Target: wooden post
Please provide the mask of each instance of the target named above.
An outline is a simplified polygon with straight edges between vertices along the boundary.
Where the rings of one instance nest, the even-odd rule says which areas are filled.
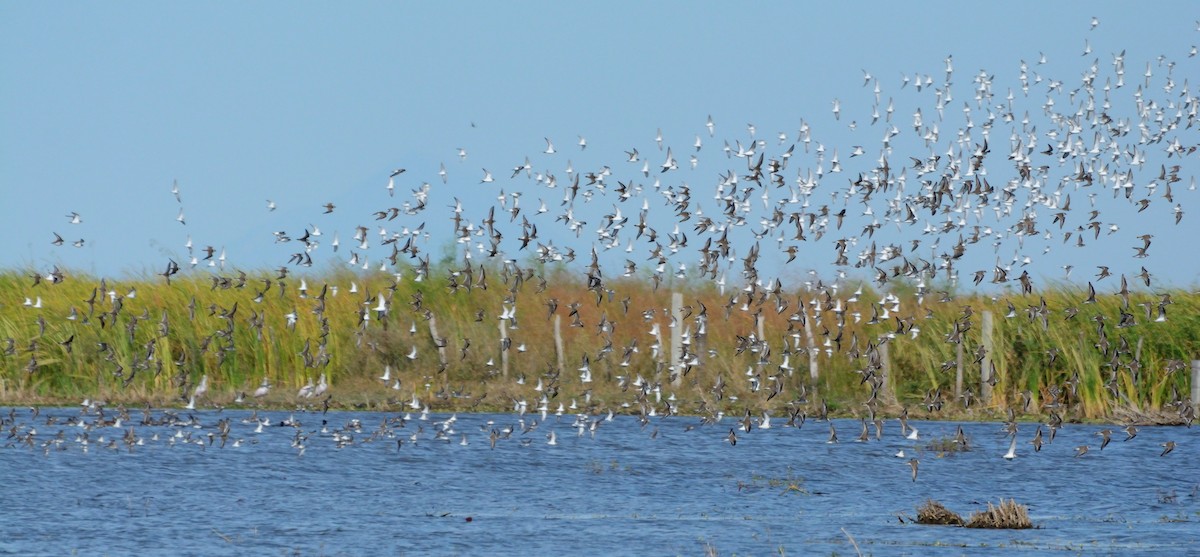
[[[565,368],[565,357],[561,332],[561,315],[557,314],[554,317],[554,338],[558,371],[560,374],[564,372]]]
[[[682,382],[683,361],[681,357],[683,345],[682,344],[682,294],[678,292],[672,293],[671,312],[671,319],[674,324],[671,333],[671,354],[669,360],[674,378],[673,385],[678,387]]]
[[[980,397],[983,404],[991,404],[991,399],[990,370],[992,365],[994,344],[992,339],[993,327],[993,316],[992,311],[982,311],[982,340],[985,350],[985,354],[981,364],[981,384]]]
[[[431,315],[428,321],[430,333],[436,346],[438,342],[439,336],[436,326],[436,318]],[[447,363],[445,346],[438,346],[439,359],[440,363],[444,365]]]
[[[500,356],[501,362],[502,376],[506,378],[508,377],[508,351],[505,346],[505,342],[507,338],[506,320],[502,319],[499,322],[499,327],[501,346],[501,351]]]
[[[891,404],[896,402],[894,380],[891,373],[890,358],[890,340],[884,339],[877,348],[878,355],[882,380],[882,397],[886,403]]]
[[[960,341],[957,346],[955,392],[955,400],[960,400],[962,395],[963,380],[964,372],[964,344],[960,336]]]
[[[692,336],[693,348],[693,352],[698,365],[703,367],[707,350],[707,316],[696,318],[697,326],[696,332]]]
[[[1193,360],[1191,367],[1191,399],[1193,407],[1200,406],[1200,360]]]
[[[804,322],[804,331],[806,338],[808,349],[809,371],[810,373],[811,387],[815,390],[818,384],[819,377],[818,360],[818,350],[814,337],[812,324],[813,316],[806,316]],[[807,312],[807,309],[802,310]]]

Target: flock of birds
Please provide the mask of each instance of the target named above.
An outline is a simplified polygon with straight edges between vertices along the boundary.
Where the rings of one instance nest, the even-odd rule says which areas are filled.
[[[808,401],[802,387],[788,387],[794,363],[805,356],[844,354],[860,363],[863,383],[870,385],[859,441],[882,437],[879,346],[894,337],[921,334],[919,306],[925,298],[952,301],[952,289],[962,283],[1035,293],[1035,269],[1055,259],[1048,253],[1091,245],[1127,242],[1111,252],[1126,253],[1098,266],[1078,307],[1049,308],[1044,300],[1019,308],[1011,302],[1009,315],[1044,324],[1051,318],[1073,319],[1085,305],[1104,295],[1121,299],[1119,315],[1091,314],[1102,341],[1096,345],[1117,372],[1143,365],[1127,344],[1107,340],[1110,322],[1117,329],[1167,320],[1171,295],[1137,290],[1155,288],[1154,276],[1147,267],[1155,233],[1122,231],[1121,218],[1153,218],[1155,231],[1181,225],[1196,178],[1186,174],[1200,144],[1195,134],[1200,96],[1190,89],[1195,47],[1180,58],[1164,54],[1127,73],[1125,50],[1103,59],[1088,47],[1082,72],[1074,81],[1044,75],[1045,56],[1016,64],[1016,81],[1006,83],[989,71],[958,74],[952,55],[937,74],[904,74],[897,84],[864,72],[862,87],[871,99],[869,111],[832,100],[833,123],[874,141],[835,147],[820,140],[820,125],[803,119],[795,132],[766,137],[750,124],[743,135],[717,141],[717,126],[711,115],[688,145],[669,145],[660,129],[650,145],[631,145],[611,163],[577,169],[550,137],[539,155],[516,162],[507,173],[483,169],[470,186],[494,194],[495,203],[450,199],[465,182],[444,163],[425,181],[398,167],[386,177],[385,202],[353,228],[352,241],[343,246],[335,230],[327,248],[319,225],[271,232],[288,261],[271,275],[256,278],[232,269],[224,247],[194,244],[189,235],[182,263],[170,257],[159,274],[166,283],[181,273],[209,272],[213,289],[244,292],[241,315],[234,307],[209,307],[224,323],[207,337],[204,347],[222,355],[234,351],[234,323],[293,330],[300,320],[312,320],[321,333],[306,341],[298,401],[332,403],[326,296],[358,291],[357,285],[325,285],[311,294],[304,278],[293,288],[294,275],[326,255],[350,268],[389,274],[393,281],[434,281],[460,297],[488,287],[488,268],[499,269],[506,290],[499,320],[515,324],[517,298],[545,291],[548,278],[519,258],[581,270],[586,292],[563,306],[574,325],[593,327],[610,342],[600,354],[583,357],[577,380],[549,371],[531,386],[522,372],[513,387],[535,399],[514,398],[519,422],[482,433],[493,446],[531,431],[552,416],[572,415],[578,433],[594,432],[618,412],[643,421],[679,413],[687,393],[675,390],[679,376],[699,363],[709,308],[688,306],[686,314],[669,315],[669,327],[686,328],[681,353],[661,360],[658,369],[632,370],[613,379],[630,400],[600,407],[590,399],[591,365],[614,351],[611,320],[582,324],[579,305],[592,301],[654,320],[660,308],[637,308],[614,286],[615,278],[642,277],[655,288],[675,278],[714,283],[730,312],[790,314],[785,339],[762,338],[753,329],[726,341],[754,357],[753,391],[765,400],[749,403],[738,427],[729,429],[728,443],[736,445],[739,432],[771,427],[771,417],[752,415],[748,407],[791,390],[787,426],[801,427],[811,411],[815,419],[829,419],[824,402]],[[62,317],[94,330],[121,324],[130,337],[149,335],[144,356],[125,364],[101,341],[97,350],[128,384],[139,371],[161,372],[165,356],[154,341],[170,334],[165,312],[155,331],[137,330],[158,309],[102,279],[84,306]],[[11,411],[3,423],[8,445],[60,449],[69,445],[63,426],[77,426],[76,444],[89,445],[97,429],[100,446],[133,448],[148,440],[136,433],[135,421],[123,407],[111,414],[90,401],[78,417],[45,420],[60,431],[47,439]],[[43,341],[47,321],[41,296],[72,276],[57,267],[33,272],[25,307],[2,310],[38,312],[26,338],[1,339],[5,369],[35,374],[57,351],[71,351],[75,335],[52,342]],[[452,417],[416,427],[415,433],[400,435],[411,417],[383,419],[377,429],[368,432],[361,423],[307,430],[293,419],[274,425],[255,415],[245,423],[257,430],[281,425],[295,428],[294,446],[302,453],[310,435],[321,432],[339,446],[376,438],[467,442]],[[194,414],[146,411],[140,423],[178,429],[166,442],[238,446],[246,440],[227,418],[204,424]],[[1063,410],[1077,402],[1078,378],[1053,387],[1037,403],[1048,418],[1030,440],[1036,451],[1061,427]],[[365,299],[356,313],[360,331],[394,315],[404,315],[405,303],[391,298],[395,288],[359,294]],[[429,222],[449,221],[457,262],[443,275],[431,270],[429,243],[442,237]],[[185,370],[178,387],[190,410],[211,401],[207,372],[176,361]],[[718,373],[713,388],[698,388],[700,424],[719,423],[724,381],[741,380]],[[854,289],[854,276],[872,281],[885,290],[897,279],[918,285],[915,305],[890,293],[876,301]],[[885,330],[875,338],[842,337],[847,322],[865,319]],[[296,309],[282,316],[254,310],[269,294],[288,298]],[[785,284],[796,261],[831,271],[816,273],[792,290]],[[966,343],[966,331],[977,328],[969,306],[945,341]],[[1029,412],[1032,392],[1022,408],[1007,410],[1012,442],[1006,458],[1015,458],[1018,416]],[[254,404],[273,389],[266,377],[250,395],[238,389],[235,403]],[[1196,418],[1191,402],[1175,395],[1174,406],[1183,422]],[[341,214],[336,199],[321,206],[316,218],[333,219]],[[429,417],[428,403],[414,391],[411,411]],[[411,198],[394,203],[399,184],[412,179]],[[187,226],[179,183],[170,190],[179,203],[178,223]],[[897,113],[896,97],[917,99],[907,115]],[[1120,290],[1108,295],[1096,287],[1119,275]],[[409,302],[411,317],[432,317],[417,299]],[[570,150],[595,155],[582,135]],[[941,392],[929,394],[924,405],[941,409]],[[388,367],[377,380],[400,390]],[[900,416],[901,435],[919,436]],[[68,225],[82,225],[80,212],[67,214]],[[51,244],[62,247],[69,240],[53,231]],[[561,301],[541,299],[555,316]],[[459,148],[457,165],[466,166],[467,149]],[[1186,369],[1182,361],[1168,363],[1171,372]],[[994,265],[963,267],[995,257]],[[637,346],[626,347],[622,369]],[[832,420],[829,443],[839,441]],[[663,351],[660,334],[654,334],[656,351]]]
[[[424,444],[469,446],[473,443],[485,443],[492,451],[505,444],[525,448],[540,442],[551,448],[559,444],[558,431],[565,427],[576,437],[593,439],[613,420],[637,420],[652,442],[660,437],[660,427],[679,427],[682,435],[729,419],[737,423],[724,439],[732,446],[755,429],[766,430],[776,427],[766,412],[760,417],[725,418],[721,415],[673,422],[651,421],[648,416],[628,417],[609,413],[604,415],[549,413],[543,407],[538,415],[522,413],[506,420],[505,415],[486,416],[462,428],[457,414],[433,415],[428,408],[399,415],[382,415],[373,426],[360,417],[349,417],[339,424],[331,423],[327,411],[320,414],[320,425],[309,423],[310,415],[237,411],[226,415],[223,411],[184,412],[146,408],[133,412],[121,405],[109,410],[101,403],[85,400],[77,411],[61,407],[44,413],[37,407],[19,411],[13,407],[0,417],[0,431],[6,432],[3,449],[27,449],[49,455],[65,452],[122,451],[132,452],[176,448],[220,450],[263,445],[283,450],[279,444],[287,440],[297,456],[303,457],[311,445],[323,451],[383,445],[399,452]],[[921,436],[919,429],[902,414],[895,420],[900,432],[884,441],[885,419],[862,420],[856,443],[883,442],[901,449],[893,455],[908,462],[913,483],[918,480],[920,461],[916,455],[932,454],[939,458],[948,453],[975,450],[974,442],[959,425],[952,437],[929,439]],[[1029,442],[1035,454],[1053,442],[1062,422],[1039,424]],[[1010,441],[1004,460],[1017,459],[1019,423],[1011,415],[1001,431]],[[1112,428],[1091,426],[1099,440],[1098,453],[1112,441]],[[801,410],[791,413],[783,428],[803,429],[807,415]],[[839,444],[835,421],[826,416],[812,416],[828,423],[828,444]],[[1140,431],[1136,425],[1124,426],[1122,443],[1133,441]],[[1168,440],[1160,444],[1159,457],[1166,457],[1176,448],[1176,441]],[[1090,445],[1075,446],[1075,459],[1091,453]]]

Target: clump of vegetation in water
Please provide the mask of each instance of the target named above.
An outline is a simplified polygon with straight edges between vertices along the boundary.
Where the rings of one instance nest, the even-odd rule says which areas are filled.
[[[750,482],[737,481],[738,491],[749,490],[757,490],[762,488],[764,484],[768,488],[781,490],[779,495],[783,495],[788,493],[809,494],[809,492],[804,486],[805,479],[795,474],[791,467],[788,467],[786,476],[778,477],[769,477],[757,474],[752,475]]]
[[[969,439],[958,440],[954,437],[942,437],[942,438],[930,440],[925,446],[925,450],[936,453],[940,456],[952,455],[961,452],[971,451]]]
[[[965,523],[961,516],[946,508],[939,502],[929,499],[922,506],[918,508],[917,520],[917,524],[963,526]]]
[[[1034,528],[1028,513],[1027,506],[1018,504],[1012,499],[1006,501],[1002,498],[997,506],[989,502],[986,510],[973,513],[969,519],[964,521],[962,517],[939,503],[930,499],[918,508],[917,524],[962,526],[970,528],[1007,529],[1023,529]]]
[[[1026,505],[1017,504],[1013,499],[1006,501],[1001,499],[999,505],[994,505],[989,502],[987,511],[973,513],[965,526],[969,528],[1012,529],[1027,529],[1033,527]]]

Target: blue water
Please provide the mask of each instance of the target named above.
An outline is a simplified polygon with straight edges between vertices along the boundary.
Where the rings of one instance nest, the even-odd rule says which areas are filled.
[[[400,423],[401,414],[353,413],[258,413],[273,424],[257,434],[248,411],[181,411],[175,424],[142,426],[140,410],[119,428],[94,425],[98,416],[74,408],[44,409],[36,419],[23,407],[4,428],[0,462],[0,554],[27,555],[703,555],[708,550],[720,555],[855,555],[848,533],[864,555],[967,555],[995,553],[1173,555],[1200,554],[1200,432],[1186,428],[1146,427],[1131,442],[1114,426],[1113,442],[1101,452],[1098,425],[1068,425],[1038,454],[1028,442],[1037,424],[1021,424],[1017,459],[1003,460],[1008,443],[999,423],[963,423],[973,450],[942,456],[922,448],[926,440],[952,436],[958,423],[914,422],[922,439],[905,440],[896,421],[886,423],[883,440],[857,443],[858,421],[834,420],[842,443],[828,444],[828,423],[809,421],[798,431],[775,419],[772,429],[743,432],[733,419],[708,427],[689,417],[652,418],[644,428],[635,417],[619,416],[579,435],[573,416],[551,417],[526,434],[517,415],[461,415],[447,428],[444,414]],[[930,497],[965,516],[1003,497],[1027,504],[1037,530],[987,530],[911,525],[916,507]],[[490,432],[510,426],[516,431],[491,449]],[[230,432],[222,449],[216,421],[228,417]],[[357,418],[362,427],[338,442],[339,431]],[[913,482],[907,458],[919,458],[919,477]],[[1166,439],[1179,444],[1170,455],[1159,457]],[[1075,459],[1075,446],[1089,444],[1090,453]],[[123,440],[130,426],[135,431],[132,451]],[[738,426],[736,447],[725,439]],[[436,431],[448,429],[447,441],[436,439]],[[299,426],[279,426],[292,415]],[[63,424],[71,417],[86,425]],[[546,443],[552,430],[558,445]]]

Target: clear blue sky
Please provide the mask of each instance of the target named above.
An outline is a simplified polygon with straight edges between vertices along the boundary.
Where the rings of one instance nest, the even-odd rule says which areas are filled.
[[[1136,143],[1138,116],[1131,100],[1150,62],[1153,77],[1143,96],[1161,105],[1196,93],[1200,74],[1190,52],[1200,40],[1193,3],[1171,2],[1136,8],[1124,3],[862,3],[639,3],[151,2],[85,3],[6,2],[0,13],[0,268],[46,271],[54,265],[111,276],[160,270],[174,257],[190,273],[185,242],[227,250],[227,268],[266,269],[283,266],[300,245],[274,242],[276,230],[297,238],[314,225],[323,233],[313,269],[344,265],[353,250],[376,263],[391,250],[380,246],[375,211],[402,205],[423,182],[431,184],[427,211],[386,223],[389,233],[424,223],[431,237],[420,246],[436,258],[453,243],[449,204],[462,199],[465,219],[478,223],[500,192],[521,192],[521,206],[544,240],[575,249],[585,263],[603,216],[619,204],[631,227],[644,198],[664,244],[676,218],[654,187],[691,187],[694,207],[719,220],[721,206],[713,199],[720,174],[746,173],[746,160],[724,156],[722,145],[765,140],[768,160],[796,142],[797,151],[784,173],[790,186],[805,169],[825,169],[809,210],[835,203],[830,196],[879,161],[886,122],[870,123],[876,82],[881,90],[880,113],[893,98],[896,136],[888,159],[895,172],[931,151],[913,130],[913,112],[920,106],[926,127],[937,122],[933,90],[945,87],[945,59],[951,55],[954,72],[936,151],[945,154],[963,124],[964,101],[971,107],[973,145],[990,110],[973,102],[976,75],[987,74],[998,105],[1012,89],[1017,123],[996,120],[990,132],[989,179],[997,188],[1013,176],[1010,135],[1027,111],[1043,151],[1056,124],[1041,108],[1049,96],[1066,112],[1070,93],[1096,60],[1100,82],[1113,76],[1113,56],[1125,50],[1125,87],[1113,92],[1113,115],[1132,120],[1133,129],[1119,144]],[[1200,204],[1188,187],[1198,156],[1165,159],[1166,143],[1198,144],[1198,128],[1178,128],[1162,143],[1143,147],[1148,162],[1134,173],[1135,199],[1153,200],[1142,214],[1105,186],[1092,186],[1104,232],[1081,249],[1063,243],[1049,207],[1038,209],[1039,231],[1054,230],[1053,240],[1004,238],[997,252],[985,240],[970,247],[959,275],[1028,256],[1039,285],[1063,277],[1062,264],[1075,264],[1072,281],[1093,279],[1100,264],[1131,276],[1144,264],[1157,279],[1180,286],[1196,285],[1200,267],[1190,240],[1200,228]],[[787,265],[773,234],[763,241],[762,279],[802,277],[811,269],[832,277],[833,239],[859,235],[864,205],[851,198],[845,228],[799,245],[798,259]],[[589,222],[578,240],[554,220],[569,181],[568,160],[578,174],[611,166],[608,191],[576,202],[575,217]],[[873,239],[880,245],[923,240],[916,254],[929,259],[924,214],[916,225],[882,227]],[[1143,191],[1162,165],[1182,164],[1172,203]],[[748,224],[735,231],[738,255],[744,255],[765,212],[756,192]],[[529,156],[533,170],[556,174],[556,190],[510,175]],[[631,256],[617,249],[603,255],[612,275],[628,257],[646,267],[649,246],[642,240]],[[691,233],[695,219],[683,225],[692,242],[670,261],[693,269],[703,236]],[[1073,203],[1067,230],[1087,222],[1088,190],[1068,191]],[[522,228],[499,216],[507,256],[529,257],[515,248]],[[681,170],[657,174],[665,156],[654,140],[659,128]],[[620,204],[611,189],[632,178],[644,192]],[[811,129],[811,147],[826,146],[823,162],[797,142],[802,121]],[[370,227],[371,248],[357,251],[351,238],[357,225]],[[647,179],[624,153],[636,147],[652,168]],[[1145,233],[1155,235],[1147,259],[1132,258]],[[921,75],[934,80],[922,93],[901,80]],[[394,199],[386,193],[389,172],[402,166]],[[1029,95],[1021,93],[1020,60],[1028,62]],[[949,252],[958,232],[942,237],[940,251]],[[1003,229],[1018,219],[993,219],[983,224]],[[829,174],[834,148],[844,171]],[[909,169],[907,193],[916,193],[917,176]],[[1174,225],[1174,203],[1186,212],[1181,225]],[[1165,93],[1168,61],[1176,88]],[[328,245],[336,231],[342,246],[336,255]],[[871,202],[880,218],[888,195]],[[1051,167],[1052,182],[1073,170]],[[855,145],[864,146],[865,156],[850,158]],[[853,262],[866,240],[847,252]],[[480,184],[485,167],[496,181]],[[170,193],[177,179],[182,203]],[[545,137],[559,152],[546,155]],[[539,198],[550,208],[536,216]],[[711,114],[715,137],[704,127]],[[449,183],[437,174],[444,163]]]

